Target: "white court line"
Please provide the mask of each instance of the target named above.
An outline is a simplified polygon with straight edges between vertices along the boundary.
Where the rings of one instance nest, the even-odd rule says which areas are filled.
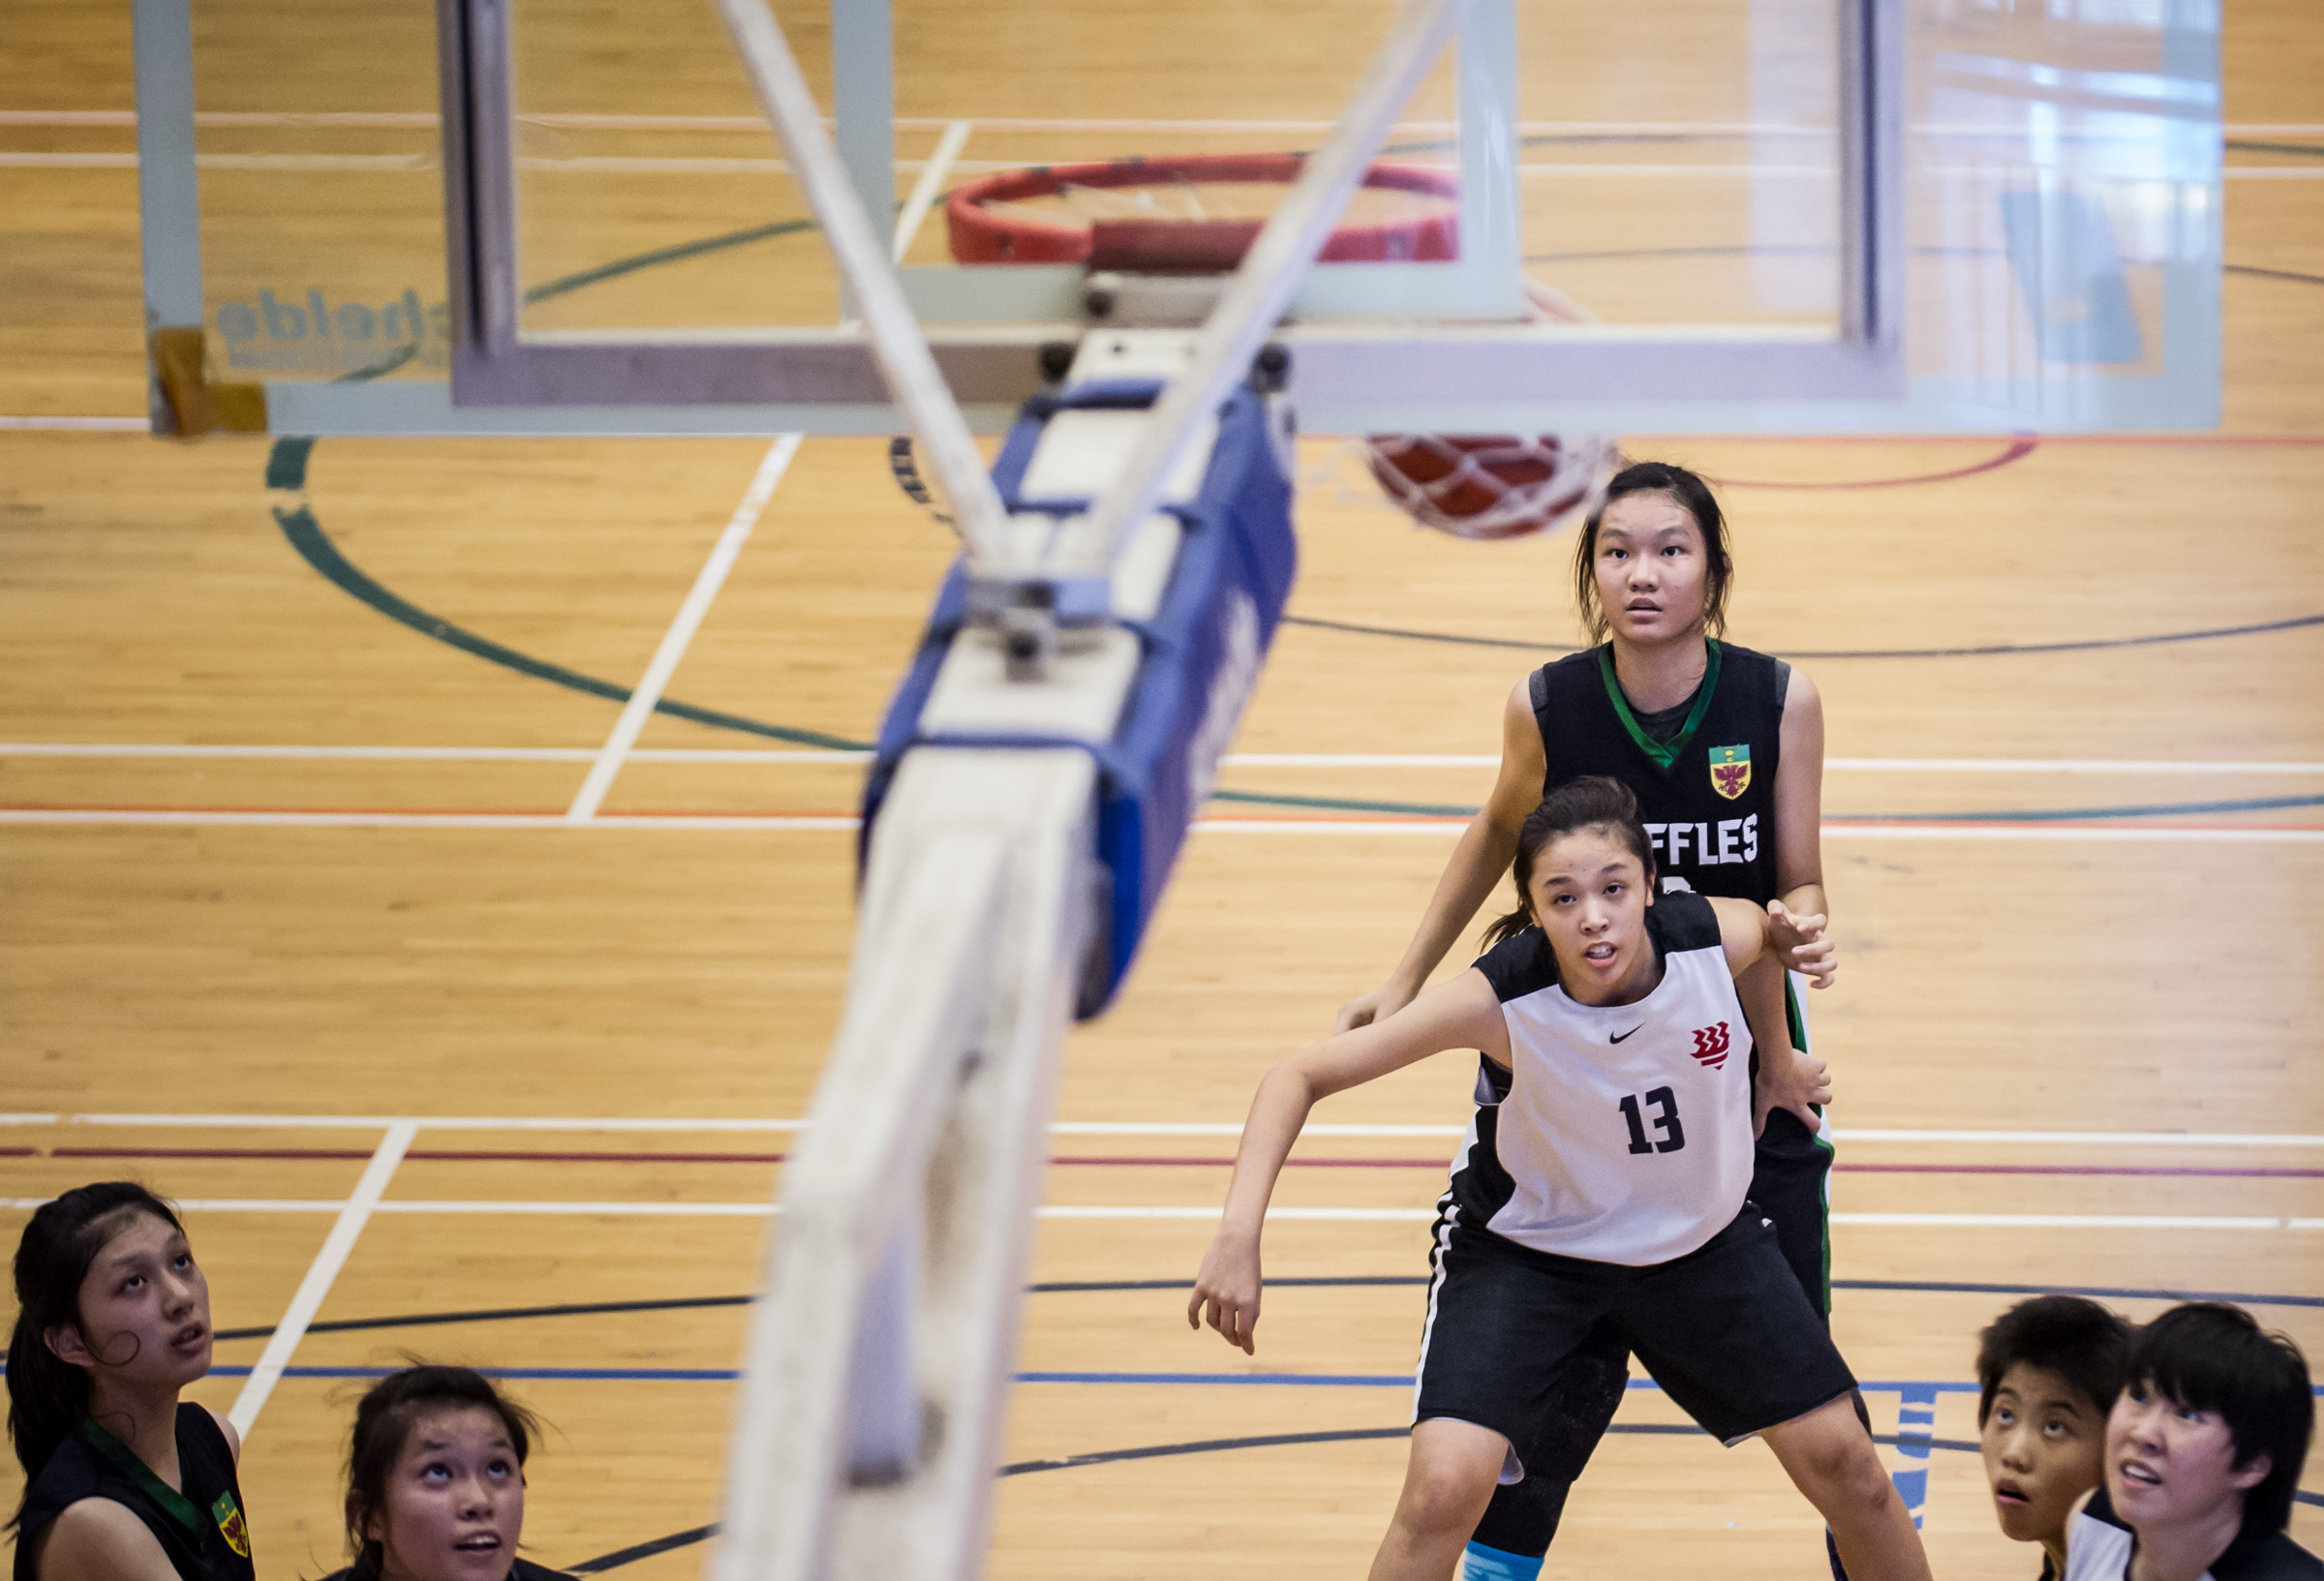
[[[433,155],[415,153],[388,155],[309,155],[214,154],[198,155],[195,162],[199,168],[255,170],[423,171],[437,167]],[[0,167],[59,168],[138,168],[139,157],[134,153],[41,153],[0,152]]]
[[[390,1125],[350,1197],[340,1205],[338,1217],[228,1414],[238,1435],[245,1440],[355,1244],[415,1136],[417,1127],[409,1121]]]
[[[963,120],[948,124],[937,146],[925,166],[898,219],[893,235],[892,261],[901,264],[939,194],[943,179],[954,167],[974,127],[970,121]]]
[[[49,415],[0,415],[0,431],[80,431],[151,433],[150,418],[134,416]]]
[[[995,130],[1293,132],[1328,133],[1334,124],[1330,121],[1002,117],[979,122]],[[1520,134],[1681,134],[1784,136],[1828,139],[1831,129],[1787,123],[1644,121],[1519,121]],[[535,111],[512,117],[529,124],[577,129],[766,132],[766,120],[755,116],[702,116]],[[197,112],[198,127],[321,126],[435,128],[441,119],[435,112],[280,111]],[[0,125],[136,127],[135,110],[0,110]],[[2324,124],[2293,123],[2225,124],[2224,136],[2324,136]],[[1911,130],[1937,136],[1984,135],[2022,136],[2022,128],[1960,123],[1921,123]],[[936,131],[952,123],[946,118],[896,117],[892,124],[899,130]],[[1402,122],[1394,131],[1452,133],[1450,122]]]
[[[504,1214],[561,1216],[714,1217],[766,1218],[780,1211],[772,1202],[739,1202],[530,1201],[521,1201],[400,1200],[379,1203],[381,1213],[425,1215],[479,1215]]]
[[[547,172],[652,174],[757,175],[791,173],[788,162],[778,158],[720,156],[532,156],[516,159],[518,168]],[[1522,163],[1515,169],[1521,177],[1564,179],[1714,178],[1754,180],[1777,175],[1801,179],[1830,179],[1835,167],[1819,164],[1782,166],[1737,162],[1732,164]],[[279,171],[417,172],[438,168],[438,158],[430,152],[395,154],[198,154],[195,163],[201,169]],[[139,157],[133,152],[0,152],[0,167],[137,169]],[[2217,172],[2225,180],[2324,181],[2324,167],[2230,165]],[[955,161],[950,167],[971,173],[987,173],[1025,167],[1023,160]],[[892,163],[897,170],[924,170],[930,162],[899,158]],[[1101,163],[1106,156],[1091,153],[1046,163]],[[1934,169],[1933,175],[1980,175],[1982,168]],[[999,122],[979,122],[991,130],[1004,130]],[[1204,131],[1227,131],[1223,125],[1200,127]]]
[[[842,831],[860,827],[857,817],[818,815],[600,815],[578,821],[557,813],[424,813],[253,811],[70,808],[66,809],[0,809],[0,825],[38,825],[505,830],[547,829],[615,831],[702,832]],[[2100,827],[2057,824],[1995,825],[1825,824],[1826,838],[1893,838],[2162,842],[2324,843],[2324,829],[2147,826]],[[1456,836],[1466,828],[1466,818],[1417,818],[1395,821],[1205,818],[1191,826],[1200,833],[1315,836]]]
[[[224,827],[294,827],[326,828],[512,830],[523,829],[626,831],[646,830],[694,832],[854,830],[861,822],[853,816],[598,815],[577,824],[563,813],[519,813],[251,812],[155,809],[0,809],[0,824]]]
[[[174,1198],[169,1200],[179,1210],[190,1212],[255,1213],[340,1213],[347,1207],[347,1201],[339,1199],[276,1200],[272,1199],[192,1199]],[[42,1198],[0,1199],[0,1207],[34,1211],[50,1200]]]
[[[551,1116],[302,1115],[279,1113],[0,1112],[0,1125],[72,1124],[115,1127],[285,1130],[313,1129],[382,1129],[407,1124],[423,1131],[604,1132],[660,1133],[795,1132],[807,1127],[805,1118],[662,1118]],[[2214,1147],[2220,1148],[2324,1148],[2324,1134],[1864,1128],[1843,1127],[1833,1131],[1834,1140],[1853,1143],[1918,1142],[1991,1144]],[[1240,1122],[1062,1121],[1050,1126],[1053,1135],[1149,1137],[1240,1136]],[[1364,1138],[1460,1137],[1464,1125],[1318,1123],[1305,1125],[1302,1136]]]
[[[592,762],[602,747],[492,747],[258,745],[246,745],[154,744],[0,744],[0,757],[156,758],[342,761]],[[872,761],[870,750],[709,748],[633,748],[629,761],[673,763],[842,764]]]
[[[1851,1225],[1894,1228],[2096,1229],[2179,1229],[2217,1231],[2324,1230],[2324,1218],[2183,1216],[2179,1215],[1966,1214],[1922,1213],[1833,1212],[1828,1221],[1837,1226]]]
[[[1833,1225],[1895,1228],[2107,1229],[2234,1231],[2324,1231],[2324,1218],[2299,1217],[2088,1214],[1841,1213],[1829,1215]],[[401,1200],[377,1202],[375,1213],[418,1216],[556,1216],[765,1218],[780,1213],[773,1202],[521,1200]],[[1049,1220],[1113,1222],[1164,1221],[1215,1222],[1223,1211],[1218,1204],[1046,1204],[1036,1209],[1036,1217]],[[1437,1216],[1435,1207],[1341,1207],[1269,1206],[1268,1218],[1286,1221],[1349,1223],[1427,1222]],[[189,1200],[177,1203],[188,1212],[341,1211],[352,1206],[334,1200]],[[12,1208],[38,1208],[43,1199],[15,1199],[5,1203]],[[236,1401],[234,1419],[241,1425],[242,1400]],[[251,1377],[254,1383],[266,1363],[264,1357]]]
[[[1876,838],[2182,842],[2264,843],[2324,843],[2324,829],[2295,828],[2198,828],[2156,826],[2096,827],[2049,824],[1987,825],[1825,824],[1821,832],[1825,838]]]
[[[590,761],[599,747],[558,747],[56,743],[0,743],[0,756],[426,761]],[[1931,758],[1828,758],[1826,771],[1885,773],[2057,774],[2227,775],[2324,775],[2324,762],[2259,760],[2153,760]],[[1223,755],[1222,766],[1307,768],[1492,768],[1500,762],[1494,754],[1245,752]],[[872,752],[859,749],[638,748],[629,753],[631,760],[681,763],[840,764],[871,761]],[[62,419],[125,424],[142,431],[148,426],[142,418]],[[12,421],[46,421],[0,418],[0,428]]]
[[[565,815],[569,821],[592,821],[645,724],[650,720],[667,685],[756,523],[799,449],[803,435],[792,433],[779,436],[770,447],[658,646]]]

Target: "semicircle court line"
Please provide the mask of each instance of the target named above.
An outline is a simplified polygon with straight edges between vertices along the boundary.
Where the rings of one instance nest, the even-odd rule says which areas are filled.
[[[2138,648],[2263,634],[2324,625],[2324,613],[2234,626],[2118,638],[2034,644],[2001,644],[1931,649],[1789,651],[1780,656],[1795,660],[1918,659],[2027,655]],[[1536,654],[1568,654],[1582,651],[1573,645],[1394,627],[1285,614],[1280,623],[1345,633],[1405,640],[1519,651]]]
[[[627,702],[629,688],[538,658],[472,632],[412,604],[352,564],[329,538],[304,497],[306,467],[316,440],[285,437],[273,446],[266,469],[266,486],[302,495],[294,507],[272,506],[273,518],[290,545],[317,572],[364,604],[419,633],[518,673],[613,701]],[[1835,816],[1830,822],[1888,824],[2036,823],[2270,810],[2324,805],[2324,795],[2062,810],[1917,813]],[[1432,817],[1472,817],[1480,809],[1467,806],[1315,797],[1213,789],[1215,801],[1316,809]],[[664,697],[655,711],[718,728],[830,749],[863,751],[875,745],[816,731],[774,724]],[[2322,615],[2246,630],[2324,623]],[[2123,646],[2168,639],[2131,639]]]
[[[1757,480],[1704,474],[1712,484],[1728,488],[1809,491],[1867,490],[1935,483],[1959,479],[1996,471],[2032,455],[2041,442],[2036,435],[2023,434],[2012,436],[2004,450],[1972,464],[1942,471],[1899,477],[1819,481]]]
[[[1249,1449],[1408,1438],[1410,1425],[1399,1427],[1342,1429],[1227,1438],[1141,1446],[1010,1463],[997,1469],[998,1478],[1133,1461]],[[570,1574],[598,1574],[710,1539],[720,1528],[715,1523],[644,1542],[569,1566]],[[1872,1435],[1877,1444],[1918,1450],[1978,1453],[1982,1447],[1974,1442],[1901,1433]],[[1710,1436],[1693,1423],[1614,1423],[1605,1428],[1608,1436]],[[2296,1504],[2324,1506],[2324,1494],[2294,1490]]]

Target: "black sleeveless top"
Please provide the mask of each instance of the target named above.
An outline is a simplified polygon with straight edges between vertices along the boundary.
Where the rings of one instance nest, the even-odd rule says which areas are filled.
[[[513,1560],[511,1568],[503,1581],[576,1581],[576,1577],[548,1569],[520,1558]],[[331,1573],[323,1581],[378,1581],[378,1570],[359,1563],[353,1566]]]
[[[175,1425],[182,1489],[171,1490],[121,1442],[85,1417],[54,1451],[27,1490],[17,1532],[14,1569],[15,1581],[39,1581],[34,1557],[47,1529],[67,1507],[86,1498],[105,1498],[129,1507],[152,1533],[183,1581],[256,1581],[249,1535],[231,1448],[214,1417],[199,1405],[180,1403]]]
[[[1765,902],[1780,896],[1774,847],[1774,787],[1780,757],[1780,731],[1789,667],[1769,655],[1715,641],[1708,642],[1709,661],[1685,721],[1666,745],[1643,730],[1615,678],[1610,644],[1546,664],[1530,677],[1529,694],[1546,759],[1544,795],[1578,776],[1606,775],[1635,792],[1665,888]]]

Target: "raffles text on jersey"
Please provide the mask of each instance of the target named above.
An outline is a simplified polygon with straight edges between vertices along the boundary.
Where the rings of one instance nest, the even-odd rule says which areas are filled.
[[[1779,896],[1772,814],[1788,665],[1753,651],[1710,640],[1704,676],[1681,730],[1667,743],[1654,743],[1643,732],[1614,679],[1610,646],[1581,652],[1544,666],[1530,677],[1529,693],[1546,760],[1544,795],[1579,776],[1610,775],[1635,790],[1665,891],[1679,888],[1763,903]]]

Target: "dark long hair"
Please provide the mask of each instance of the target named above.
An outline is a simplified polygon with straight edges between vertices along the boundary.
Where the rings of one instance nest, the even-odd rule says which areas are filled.
[[[1733,570],[1725,515],[1705,480],[1686,468],[1660,462],[1639,462],[1626,467],[1613,477],[1600,505],[1587,519],[1577,541],[1574,570],[1578,615],[1593,646],[1606,641],[1610,623],[1600,600],[1593,567],[1598,536],[1606,508],[1625,497],[1649,493],[1665,493],[1691,515],[1700,533],[1706,558],[1703,622],[1710,636],[1724,636],[1726,625],[1726,602]]]
[[[387,1487],[416,1420],[428,1412],[474,1408],[493,1413],[504,1425],[521,1469],[540,1427],[535,1414],[505,1396],[487,1377],[467,1367],[422,1363],[389,1374],[366,1392],[358,1404],[348,1463],[345,1518],[355,1581],[369,1581],[381,1574],[382,1545],[366,1537],[364,1529],[372,1515],[384,1510]]]
[[[168,1203],[135,1182],[106,1182],[77,1187],[42,1205],[25,1226],[15,1260],[14,1278],[18,1310],[9,1348],[6,1378],[9,1432],[29,1486],[88,1408],[89,1380],[85,1371],[63,1360],[50,1350],[45,1337],[51,1328],[80,1325],[78,1292],[97,1256],[130,1217],[148,1213],[182,1233],[183,1226]],[[22,1518],[21,1502],[10,1528]]]
[[[1640,820],[1636,796],[1627,785],[1607,776],[1581,776],[1555,789],[1528,815],[1521,827],[1513,870],[1516,896],[1516,908],[1495,920],[1483,933],[1487,949],[1533,926],[1529,884],[1540,854],[1553,840],[1583,829],[1602,829],[1619,837],[1639,860],[1646,884],[1651,888],[1657,871],[1652,849]]]
[[[2270,1475],[2244,1494],[2242,1535],[2271,1535],[2286,1529],[2313,1425],[2314,1402],[2309,1367],[2298,1346],[2284,1334],[2265,1332],[2247,1311],[2225,1303],[2196,1302],[2173,1307],[2135,1332],[2127,1354],[2126,1380],[2156,1390],[2180,1406],[2217,1413],[2231,1431],[2236,1467],[2248,1466],[2260,1453],[2271,1459]]]

